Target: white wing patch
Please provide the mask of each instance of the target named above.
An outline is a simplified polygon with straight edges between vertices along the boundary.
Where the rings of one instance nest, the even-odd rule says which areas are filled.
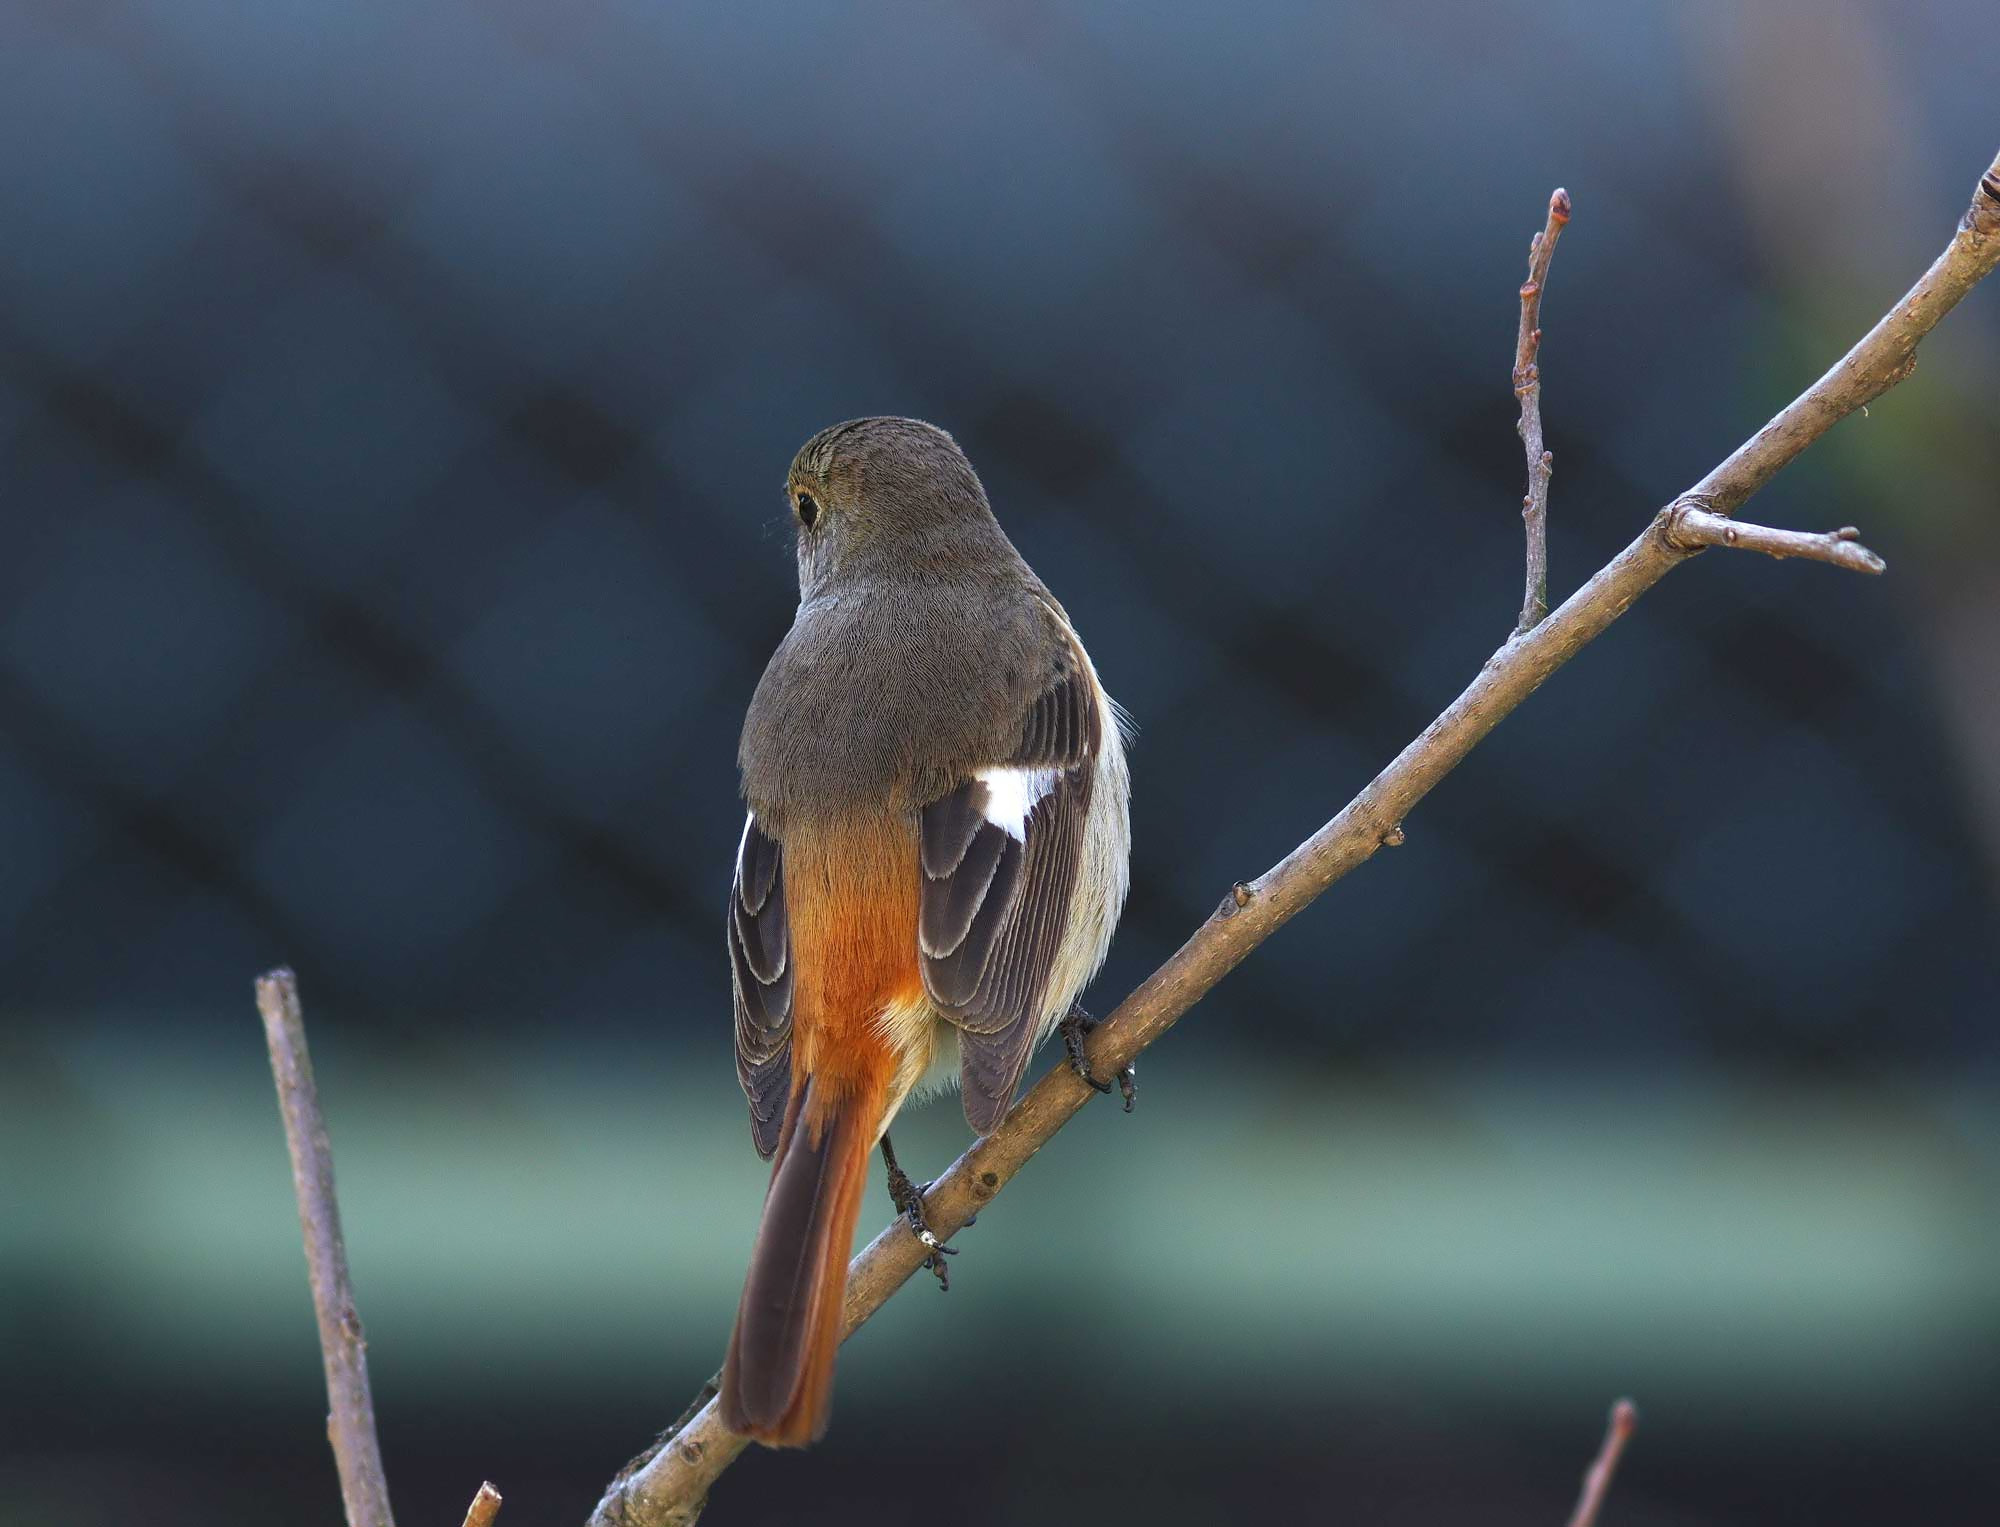
[[[986,788],[985,819],[1018,842],[1025,842],[1026,822],[1034,806],[1054,788],[1059,772],[1051,769],[992,768],[976,771],[975,776]]]

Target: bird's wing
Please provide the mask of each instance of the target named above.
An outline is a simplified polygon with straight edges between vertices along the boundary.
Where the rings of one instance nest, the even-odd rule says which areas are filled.
[[[1095,681],[1080,653],[1071,649],[1048,684],[1028,703],[1014,747],[986,765],[969,769],[955,788],[920,811],[921,894],[919,908],[920,965],[927,994],[961,1033],[961,1080],[966,1118],[975,1131],[988,1134],[1005,1114],[1038,1036],[1051,974],[1070,921],[1103,726]]]
[[[769,1158],[777,1149],[790,1088],[791,1008],[793,982],[780,843],[764,833],[753,814],[747,818],[729,897],[727,927],[732,962],[737,1073],[749,1103],[754,1143],[761,1157]]]

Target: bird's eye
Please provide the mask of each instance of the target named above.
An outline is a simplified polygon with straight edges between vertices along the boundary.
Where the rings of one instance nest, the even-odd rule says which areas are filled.
[[[807,529],[812,528],[819,514],[819,507],[816,501],[811,495],[802,493],[796,498],[796,510],[801,523]]]

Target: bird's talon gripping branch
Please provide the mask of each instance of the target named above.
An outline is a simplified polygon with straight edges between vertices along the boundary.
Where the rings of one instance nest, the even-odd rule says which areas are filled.
[[[1097,1021],[1079,1005],[1074,1005],[1059,1026],[1072,1069],[1086,1084],[1099,1093],[1108,1095],[1113,1089],[1114,1081],[1100,1081],[1093,1073],[1083,1050],[1084,1041],[1097,1026]],[[1116,1074],[1115,1084],[1121,1094],[1125,1113],[1133,1112],[1136,1101],[1136,1066],[1127,1064]]]
[[[924,1264],[937,1278],[942,1292],[949,1290],[948,1270],[944,1257],[957,1254],[958,1249],[945,1245],[930,1228],[924,1213],[924,1195],[933,1184],[915,1185],[899,1165],[886,1132],[880,1143],[888,1173],[888,1190],[893,1204],[903,1214],[913,1233],[930,1254]]]
[[[1059,1025],[1070,1064],[1073,1070],[1086,1084],[1099,1093],[1108,1095],[1112,1091],[1113,1083],[1095,1078],[1084,1052],[1083,1045],[1086,1037],[1096,1026],[1096,1020],[1080,1007],[1074,1007]]]

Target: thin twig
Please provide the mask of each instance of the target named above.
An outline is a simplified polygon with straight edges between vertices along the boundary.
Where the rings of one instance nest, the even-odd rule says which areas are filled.
[[[333,1449],[349,1527],[393,1527],[366,1368],[366,1342],[351,1289],[336,1195],[330,1141],[318,1102],[294,973],[281,967],[257,979],[256,992],[287,1139],[324,1365],[330,1410],[328,1434]]]
[[[1637,538],[1548,617],[1498,650],[1467,689],[1328,823],[1257,881],[1235,888],[1190,939],[1093,1031],[1084,1048],[1094,1074],[1109,1075],[1133,1062],[1250,952],[1336,881],[1394,840],[1406,815],[1509,713],[1656,582],[1697,553],[1670,538],[1675,508],[1663,509]],[[2000,259],[2000,158],[1996,158],[1953,240],[1916,285],[1839,363],[1675,504],[1697,498],[1715,515],[1732,511],[1835,422],[1907,376],[1916,344]],[[1044,1075],[1013,1108],[997,1130],[968,1149],[926,1193],[926,1214],[936,1234],[947,1239],[987,1206],[1013,1176],[1095,1093],[1065,1061]],[[636,1468],[628,1467],[596,1507],[591,1527],[680,1527],[698,1516],[710,1486],[748,1444],[725,1429],[711,1400]],[[929,1256],[900,1218],[871,1241],[850,1265],[842,1339],[866,1320]]]
[[[1762,552],[1776,558],[1804,558],[1867,574],[1882,574],[1887,565],[1879,555],[1859,543],[1859,531],[1852,526],[1825,533],[1796,532],[1747,523],[1710,513],[1685,499],[1672,506],[1666,534],[1675,545],[1691,549],[1715,546]]]
[[[1638,1412],[1630,1399],[1620,1399],[1612,1408],[1600,1450],[1585,1476],[1578,1501],[1568,1527],[1594,1527],[1600,1510],[1608,1493],[1621,1457],[1637,1426]]]
[[[492,1527],[498,1516],[503,1498],[490,1482],[483,1482],[472,1502],[464,1519],[463,1527]]]
[[[1540,409],[1540,308],[1558,238],[1571,215],[1572,202],[1566,190],[1558,187],[1550,196],[1545,228],[1531,240],[1528,277],[1519,290],[1521,312],[1512,382],[1521,409],[1517,430],[1525,445],[1528,491],[1522,502],[1526,542],[1526,588],[1516,633],[1531,631],[1547,614],[1547,504],[1554,456],[1545,449]]]

